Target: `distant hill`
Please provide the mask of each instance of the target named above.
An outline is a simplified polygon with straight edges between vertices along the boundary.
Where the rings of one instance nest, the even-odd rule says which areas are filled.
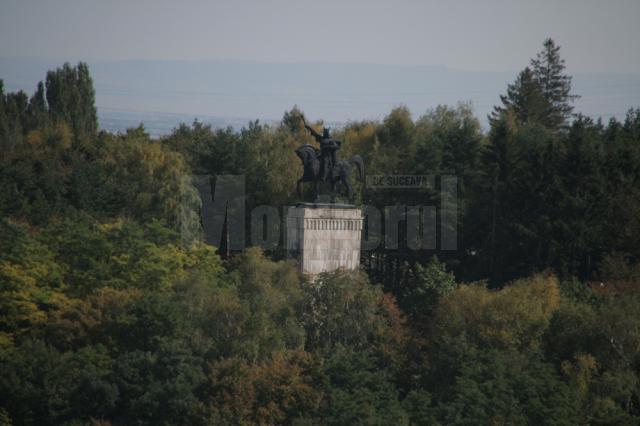
[[[297,104],[312,118],[337,124],[352,120],[381,118],[395,106],[405,104],[417,116],[439,104],[454,104],[460,101],[471,101],[481,122],[486,125],[486,117],[515,76],[517,71],[496,72],[459,70],[443,67],[403,66],[333,63],[268,63],[225,61],[88,61],[93,78],[101,127],[113,131],[120,131],[143,122],[152,135],[165,134],[181,122],[190,122],[196,118],[214,125],[239,127],[254,119],[270,122],[280,119],[284,111]],[[640,74],[574,74],[574,92],[583,96],[576,102],[576,110],[592,117],[602,117],[605,121],[613,116],[621,118],[629,107],[640,105]],[[61,65],[65,59],[0,58],[0,77],[9,91],[22,89],[30,93],[36,88],[34,82],[43,79],[47,70]]]

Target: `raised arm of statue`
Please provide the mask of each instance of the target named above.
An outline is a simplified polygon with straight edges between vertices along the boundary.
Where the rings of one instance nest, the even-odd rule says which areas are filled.
[[[310,126],[306,124],[306,121],[304,124],[305,127],[312,135],[318,141],[322,139],[322,136]]]
[[[303,122],[304,126],[312,135],[317,141],[320,141],[321,137],[321,135],[310,126],[307,123],[303,115],[301,115],[301,118]]]

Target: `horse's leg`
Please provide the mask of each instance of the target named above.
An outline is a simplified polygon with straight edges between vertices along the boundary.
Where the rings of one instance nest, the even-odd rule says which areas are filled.
[[[334,178],[333,174],[331,177],[331,191],[334,192],[335,192],[335,184],[341,180],[343,172],[341,168],[338,173],[339,178]]]
[[[352,195],[352,189],[347,178],[343,178],[343,181],[345,185],[348,199],[350,204],[353,202]]]

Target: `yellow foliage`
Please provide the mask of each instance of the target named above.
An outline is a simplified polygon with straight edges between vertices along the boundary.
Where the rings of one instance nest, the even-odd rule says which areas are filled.
[[[547,327],[552,314],[559,307],[560,297],[557,279],[552,276],[536,276],[530,279],[519,281],[494,294],[492,299],[485,308],[480,323],[479,333],[487,343],[499,346],[525,348],[538,346],[539,338]]]
[[[491,293],[486,288],[476,285],[461,285],[441,302],[436,311],[434,319],[436,328],[441,332],[453,335],[458,335],[462,333],[479,322],[484,306],[489,300]]]
[[[596,358],[589,354],[577,354],[575,357],[575,362],[563,361],[561,367],[562,372],[566,375],[583,398],[587,396],[589,392],[589,386],[594,376],[597,372],[598,367]]]
[[[25,141],[27,145],[33,148],[37,148],[41,146],[43,143],[44,138],[43,134],[41,130],[32,130],[27,134],[26,139]]]
[[[67,150],[71,147],[73,138],[72,132],[67,123],[61,122],[57,122],[53,127],[47,128],[45,136],[47,143],[50,147],[63,150]]]
[[[106,287],[98,290],[90,296],[88,300],[97,315],[96,322],[106,322],[108,317],[111,313],[119,310],[123,310],[123,307],[132,303],[141,296],[141,291],[138,289],[117,289]]]
[[[560,306],[560,296],[557,278],[551,275],[539,275],[532,278],[515,282],[501,290],[493,291],[477,285],[462,285],[445,298],[436,310],[435,325],[436,333],[454,336],[464,333],[479,344],[491,347],[506,349],[531,349],[539,346],[541,337],[547,327],[553,313]]]
[[[210,423],[225,424],[232,422],[236,424],[283,424],[289,419],[317,410],[322,400],[322,392],[316,387],[314,382],[319,372],[319,360],[308,353],[301,351],[273,352],[269,360],[258,364],[249,364],[237,358],[225,359],[211,365],[206,409],[210,415]]]
[[[37,287],[37,276],[23,266],[3,261],[0,265],[0,281],[2,284],[0,294],[0,309],[3,313],[0,322],[3,329],[18,333],[22,329],[28,329],[42,323],[46,320],[46,313],[40,309],[39,304],[46,301],[46,296],[41,289]]]

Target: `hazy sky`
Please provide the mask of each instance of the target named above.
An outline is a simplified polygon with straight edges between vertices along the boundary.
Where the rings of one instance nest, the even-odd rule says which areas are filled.
[[[0,0],[0,56],[48,57],[69,60],[168,59],[211,60],[233,59],[284,62],[312,61],[329,62],[361,62],[410,65],[439,65],[472,70],[520,70],[540,48],[543,39],[550,36],[560,44],[570,72],[606,71],[640,73],[640,0],[614,0],[526,1],[510,0],[470,1],[284,0],[165,1],[161,0],[126,1],[84,0]]]

